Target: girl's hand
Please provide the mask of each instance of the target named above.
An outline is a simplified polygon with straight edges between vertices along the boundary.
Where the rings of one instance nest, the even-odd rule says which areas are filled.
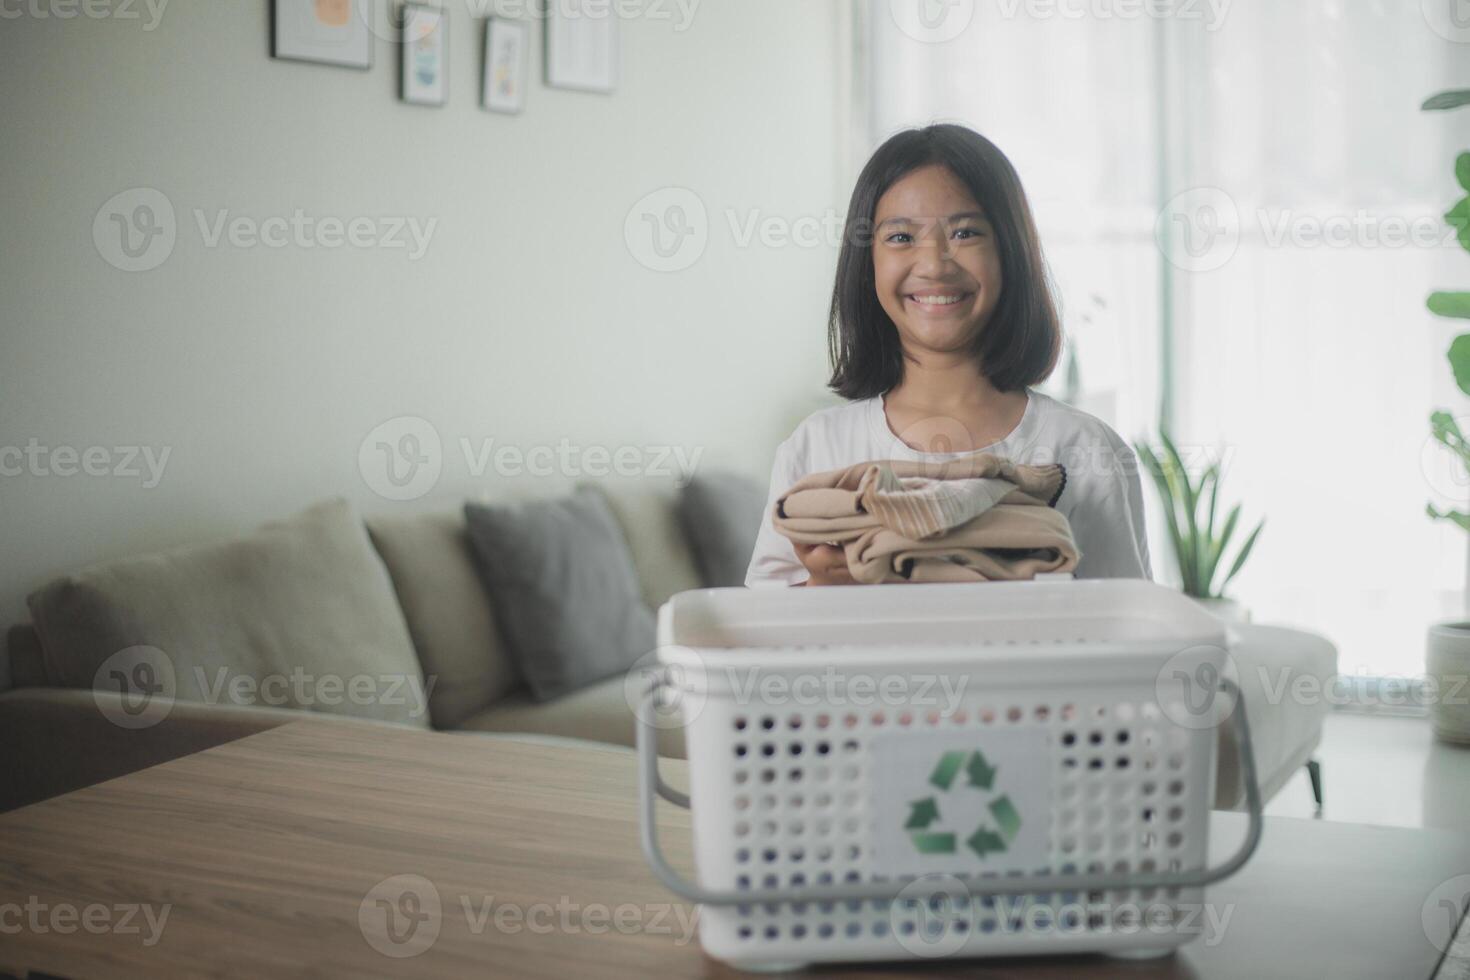
[[[856,585],[849,569],[844,550],[831,544],[811,545],[792,543],[798,558],[810,573],[810,578],[802,584],[807,586],[828,585]]]

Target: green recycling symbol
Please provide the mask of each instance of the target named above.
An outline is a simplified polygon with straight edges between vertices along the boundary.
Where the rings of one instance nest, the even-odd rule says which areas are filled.
[[[938,800],[932,795],[910,803],[910,813],[904,827],[918,852],[924,854],[952,854],[957,852],[957,833],[932,829],[941,819]],[[983,821],[963,843],[982,859],[990,854],[1004,852],[1016,836],[1021,824],[1021,818],[1007,795],[1001,795],[987,806],[995,824],[993,828]],[[948,751],[943,754],[929,777],[929,783],[948,794],[962,768],[967,776],[964,785],[989,791],[992,787],[997,769],[989,764],[981,751],[977,749],[971,752]]]

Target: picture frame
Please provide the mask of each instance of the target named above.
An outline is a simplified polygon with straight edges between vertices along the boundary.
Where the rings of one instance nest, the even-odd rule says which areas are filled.
[[[448,87],[448,42],[449,20],[447,11],[442,8],[415,3],[405,3],[402,9],[402,25],[400,41],[400,95],[404,103],[427,106],[443,106],[447,103]]]
[[[369,71],[373,62],[373,37],[368,19],[372,13],[363,6],[371,0],[270,0],[272,59],[297,61]]]
[[[490,17],[485,23],[484,40],[484,69],[482,81],[481,106],[487,111],[511,114],[517,114],[524,110],[529,57],[530,25],[525,22]]]
[[[608,94],[615,91],[619,69],[619,29],[617,16],[607,3],[585,0],[559,0],[548,5],[545,14],[545,47],[544,66],[545,84],[550,87]]]

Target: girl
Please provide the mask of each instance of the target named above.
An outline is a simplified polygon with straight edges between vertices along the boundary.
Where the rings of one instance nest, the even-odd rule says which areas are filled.
[[[849,209],[829,316],[830,387],[849,402],[808,416],[776,451],[767,505],[746,580],[747,586],[803,586],[853,583],[842,549],[831,545],[797,546],[773,530],[770,516],[776,499],[805,474],[877,459],[942,460],[981,450],[1029,464],[1063,463],[1068,481],[1055,507],[1069,519],[1081,555],[1075,577],[1152,577],[1145,534],[1141,485],[1135,454],[1107,424],[1029,388],[1050,376],[1059,357],[1060,328],[1035,226],[1018,176],[1007,158],[988,139],[960,125],[937,125],[898,133],[880,146],[859,176]]]

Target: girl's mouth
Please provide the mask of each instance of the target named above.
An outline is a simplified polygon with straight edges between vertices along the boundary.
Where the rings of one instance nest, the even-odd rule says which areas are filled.
[[[973,292],[957,290],[947,291],[928,291],[906,295],[906,300],[922,311],[929,313],[940,313],[953,312],[961,307],[973,296]]]

